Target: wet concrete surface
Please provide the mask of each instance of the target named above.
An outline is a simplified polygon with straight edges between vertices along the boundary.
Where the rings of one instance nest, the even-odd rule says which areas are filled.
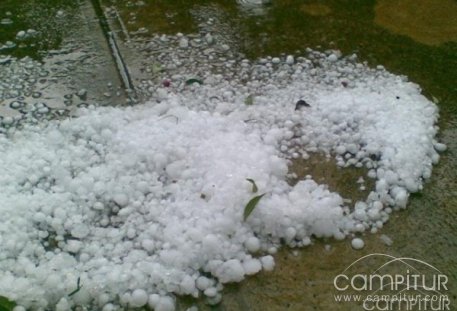
[[[393,72],[406,75],[422,86],[427,97],[436,98],[442,111],[440,139],[449,147],[434,170],[432,178],[421,193],[412,196],[407,209],[393,214],[386,226],[377,233],[363,233],[366,246],[363,250],[353,251],[349,241],[315,240],[312,245],[303,249],[282,249],[275,255],[276,267],[273,272],[263,272],[238,284],[226,286],[222,302],[215,306],[208,306],[205,301],[185,298],[178,299],[178,311],[194,305],[205,310],[362,310],[358,303],[336,303],[333,295],[337,293],[332,282],[335,276],[360,257],[374,253],[384,253],[399,257],[411,257],[423,260],[439,269],[449,277],[449,294],[453,307],[457,302],[457,227],[455,223],[457,216],[457,91],[454,84],[457,79],[456,55],[457,47],[453,33],[441,23],[449,23],[451,30],[457,18],[457,12],[437,13],[429,18],[446,15],[447,20],[424,22],[427,13],[417,19],[421,25],[427,25],[424,31],[407,22],[401,22],[392,12],[401,13],[405,16],[416,10],[413,1],[403,1],[400,9],[388,1],[308,1],[278,0],[266,6],[262,14],[246,14],[236,1],[101,1],[104,13],[115,36],[136,90],[143,101],[156,94],[156,90],[165,78],[180,71],[163,65],[170,63],[164,44],[175,44],[178,58],[188,53],[179,49],[180,40],[168,41],[166,34],[184,33],[197,46],[210,34],[215,43],[200,49],[202,55],[191,55],[192,60],[211,61],[215,64],[211,70],[217,70],[217,64],[231,58],[254,58],[285,53],[299,53],[306,47],[326,49],[335,48],[347,53],[357,52],[361,58],[373,65],[381,64]],[[63,35],[55,48],[44,50],[39,58],[49,73],[43,85],[36,83],[31,86],[31,91],[40,91],[45,102],[55,102],[56,109],[74,107],[85,102],[96,102],[102,105],[125,104],[127,100],[121,79],[95,12],[88,1],[80,1],[76,10],[77,14],[71,16],[78,28]],[[356,200],[365,194],[356,180],[364,174],[357,170],[344,171],[336,168],[333,161],[315,157],[314,162],[294,164],[291,168],[300,178],[308,174],[327,182],[333,188],[342,192],[347,199]],[[8,110],[9,105],[22,95],[0,99],[2,108]],[[435,3],[422,2],[421,13],[436,9]],[[194,76],[204,75],[208,67],[202,68],[195,61]],[[13,12],[17,5],[7,2],[2,5]],[[84,100],[76,94],[83,89],[88,91]],[[35,98],[24,96],[23,102],[34,103]],[[383,234],[394,242],[390,246],[382,239]],[[364,186],[369,190],[372,185],[367,180]],[[69,105],[64,105],[67,99],[73,100]],[[411,28],[423,35],[411,33]]]
[[[44,3],[22,2],[22,6],[5,3],[0,5],[4,7],[4,12],[11,12],[11,20],[19,19],[32,20],[29,24],[14,22],[9,32],[15,34],[28,29],[36,30],[38,34],[35,43],[31,46],[27,45],[21,46],[21,39],[14,39],[17,43],[16,48],[4,52],[3,59],[9,58],[2,66],[0,74],[4,83],[2,95],[0,99],[0,115],[9,116],[18,120],[38,117],[27,113],[45,105],[49,111],[38,116],[46,118],[64,117],[71,114],[79,107],[91,104],[102,105],[121,105],[126,103],[126,94],[116,66],[100,27],[99,21],[89,1],[80,1],[76,7],[54,6]],[[24,58],[19,58],[30,49],[34,49]],[[21,13],[14,14],[7,9],[11,8]],[[47,40],[48,44],[39,44]],[[9,37],[5,33],[4,38]]]

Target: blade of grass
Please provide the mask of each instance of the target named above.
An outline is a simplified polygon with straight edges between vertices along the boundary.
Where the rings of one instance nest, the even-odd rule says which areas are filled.
[[[82,287],[81,285],[80,287],[80,277],[78,277],[77,282],[77,288],[69,294],[67,295],[70,297],[75,294],[79,292]]]

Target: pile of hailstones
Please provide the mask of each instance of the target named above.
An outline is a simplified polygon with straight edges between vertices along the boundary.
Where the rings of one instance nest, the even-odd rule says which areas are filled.
[[[88,306],[106,311],[148,305],[158,311],[175,310],[173,294],[199,296],[203,294],[211,304],[220,303],[223,284],[242,281],[246,276],[274,268],[273,255],[282,243],[295,247],[310,245],[312,237],[333,237],[337,239],[359,235],[368,230],[374,232],[387,221],[392,210],[406,206],[409,193],[419,191],[445,147],[436,141],[438,108],[420,94],[420,87],[380,68],[372,69],[357,63],[353,57],[342,59],[335,53],[312,52],[309,58],[262,59],[257,62],[240,61],[236,76],[206,74],[200,83],[187,84],[179,77],[156,89],[154,100],[147,104],[128,108],[84,108],[77,118],[26,125],[20,130],[11,129],[0,138],[0,170],[9,173],[0,175],[0,210],[3,218],[0,229],[0,294],[20,303],[15,310],[55,308],[64,311],[79,306]],[[342,196],[308,178],[292,186],[287,183],[288,165],[293,158],[307,158],[315,151],[334,155],[339,166],[367,167],[369,177],[376,179],[376,186],[365,201],[346,207]],[[243,209],[252,197],[265,193],[247,220],[243,218]],[[352,243],[355,248],[363,247],[363,241],[357,237]],[[257,190],[247,178],[254,179]]]

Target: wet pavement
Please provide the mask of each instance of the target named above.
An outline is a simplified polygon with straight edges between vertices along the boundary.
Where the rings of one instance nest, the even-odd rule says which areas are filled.
[[[456,33],[457,13],[454,2],[444,0],[445,6],[432,1],[423,1],[419,11],[414,1],[308,1],[280,0],[262,5],[248,5],[243,1],[101,1],[100,12],[95,9],[90,1],[80,1],[68,6],[62,1],[37,2],[29,0],[20,5],[8,0],[0,3],[0,108],[4,130],[23,119],[55,118],[69,115],[76,107],[95,103],[99,105],[117,105],[132,104],[132,91],[139,102],[161,97],[161,86],[168,83],[177,90],[186,87],[191,78],[202,82],[209,72],[225,75],[240,75],[242,60],[250,61],[262,57],[291,54],[303,55],[307,47],[324,50],[330,48],[342,50],[343,54],[357,53],[361,60],[373,66],[380,65],[397,74],[405,75],[423,87],[424,94],[437,102],[441,109],[440,138],[448,147],[422,192],[411,197],[408,209],[395,213],[380,233],[364,233],[366,248],[354,252],[349,241],[317,240],[304,249],[282,249],[275,255],[276,267],[273,272],[263,272],[240,283],[225,287],[222,303],[209,307],[205,301],[183,298],[178,300],[178,311],[194,305],[204,310],[361,310],[357,304],[335,302],[333,278],[356,259],[371,253],[386,253],[394,256],[417,258],[437,267],[449,277],[449,294],[453,304],[457,303],[457,225],[457,89],[457,52]],[[295,163],[290,169],[300,177],[310,173],[318,181],[327,183],[353,201],[365,194],[356,181],[362,172],[355,170],[342,171],[337,169],[332,161],[317,157],[311,163]],[[134,90],[126,92],[126,79],[130,81]],[[393,241],[386,244],[385,235]]]

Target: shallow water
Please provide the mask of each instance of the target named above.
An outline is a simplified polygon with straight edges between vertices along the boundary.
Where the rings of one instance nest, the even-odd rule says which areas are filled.
[[[140,30],[138,36],[149,37],[156,33],[195,33],[201,26],[197,16],[215,15],[214,28],[231,47],[251,58],[301,52],[307,47],[322,49],[332,48],[341,50],[345,54],[354,53],[373,66],[380,64],[395,73],[405,75],[423,87],[424,93],[430,98],[436,98],[441,109],[440,139],[448,145],[448,150],[443,154],[439,165],[435,167],[432,178],[422,193],[412,196],[407,210],[395,213],[385,227],[377,234],[365,233],[366,247],[360,251],[353,251],[348,240],[338,242],[316,240],[312,246],[300,250],[282,249],[276,256],[276,269],[272,272],[264,272],[236,285],[226,287],[222,303],[215,307],[208,307],[203,302],[183,299],[179,303],[181,310],[196,303],[203,310],[356,310],[355,304],[337,304],[334,300],[333,278],[352,262],[364,255],[376,252],[421,259],[437,267],[449,277],[450,293],[453,304],[457,303],[457,263],[454,258],[457,251],[457,174],[457,90],[455,86],[457,79],[457,45],[454,34],[457,11],[447,10],[448,21],[437,25],[435,21],[441,14],[437,7],[442,5],[432,1],[423,2],[421,10],[439,13],[421,15],[420,25],[428,25],[427,29],[411,28],[409,23],[386,17],[393,6],[386,1],[318,1],[278,0],[264,6],[259,10],[246,9],[235,1],[152,1],[132,2],[103,0],[104,7],[115,5],[127,30],[133,32]],[[361,173],[357,171],[338,172],[331,161],[317,161],[316,166],[306,168],[299,162],[291,169],[299,175],[311,174],[317,179],[328,180],[329,185],[355,199],[364,193],[350,187]],[[53,34],[47,42],[13,49],[7,53],[17,56],[31,55],[39,59],[42,51],[57,48],[66,35],[56,30],[43,29],[43,33]],[[33,27],[30,18],[23,13],[24,8],[10,1],[0,3],[16,16],[25,16],[12,28],[0,26],[0,42],[13,39],[18,29]],[[402,1],[401,13],[416,9],[414,1]],[[391,247],[384,244],[379,237],[383,233],[393,240]],[[126,60],[132,62],[138,61],[125,46]],[[47,6],[54,10],[64,4],[50,1]],[[430,33],[428,38],[419,32]]]

